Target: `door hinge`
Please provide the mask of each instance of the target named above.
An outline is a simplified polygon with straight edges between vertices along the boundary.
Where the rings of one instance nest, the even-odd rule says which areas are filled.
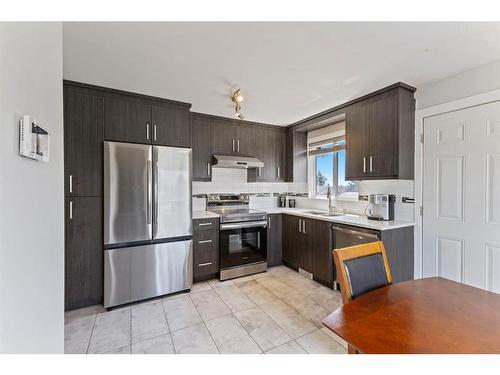
[[[420,206],[420,216],[423,216],[423,206]]]
[[[424,142],[424,135],[422,132],[420,135],[420,143],[423,144]]]

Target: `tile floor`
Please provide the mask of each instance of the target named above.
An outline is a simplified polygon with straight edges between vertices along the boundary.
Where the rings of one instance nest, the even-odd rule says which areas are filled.
[[[107,311],[100,305],[67,312],[65,318],[65,353],[113,353],[117,354],[154,353],[172,354],[177,353],[231,353],[254,354],[258,353],[281,354],[295,354],[346,353],[346,343],[319,323],[323,318],[341,305],[340,293],[325,287],[284,266],[270,268],[268,272],[223,282],[215,280],[195,284],[190,293],[182,293]]]

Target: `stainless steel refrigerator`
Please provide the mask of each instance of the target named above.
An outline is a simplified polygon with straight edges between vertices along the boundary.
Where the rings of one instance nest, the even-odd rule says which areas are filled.
[[[104,307],[110,307],[192,288],[192,238],[191,149],[113,142],[104,142]]]

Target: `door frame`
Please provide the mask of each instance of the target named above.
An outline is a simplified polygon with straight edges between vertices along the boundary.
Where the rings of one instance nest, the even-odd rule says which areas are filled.
[[[423,142],[424,122],[427,118],[472,107],[483,105],[493,102],[500,101],[500,89],[496,89],[491,91],[459,99],[419,110],[415,111],[415,164],[415,193],[414,219],[415,223],[414,232],[414,275],[415,279],[423,277],[423,251],[422,247],[423,239],[423,217],[421,214],[421,208],[423,200]]]

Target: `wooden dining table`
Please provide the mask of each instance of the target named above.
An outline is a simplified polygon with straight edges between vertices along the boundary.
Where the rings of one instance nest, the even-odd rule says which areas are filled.
[[[443,278],[435,277],[402,282],[372,291],[353,300],[329,315],[321,322],[327,327],[347,342],[351,353],[356,352],[370,354],[390,354],[401,353],[411,354],[424,353],[431,354],[500,353],[500,295]]]

